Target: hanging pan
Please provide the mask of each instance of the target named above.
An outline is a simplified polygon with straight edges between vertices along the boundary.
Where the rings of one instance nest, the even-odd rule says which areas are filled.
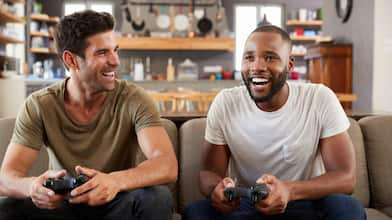
[[[132,26],[135,31],[140,31],[144,29],[145,25],[145,21],[141,18],[140,11],[140,6],[137,6],[136,9],[136,17],[132,22]]]
[[[197,26],[199,30],[202,35],[205,35],[212,30],[212,26],[213,26],[212,22],[207,16],[207,11],[205,7],[204,9],[204,16],[198,21]]]

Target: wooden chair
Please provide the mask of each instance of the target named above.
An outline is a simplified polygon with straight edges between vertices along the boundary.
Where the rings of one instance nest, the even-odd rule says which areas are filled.
[[[201,96],[199,92],[184,92],[183,91],[179,92],[173,93],[174,98],[175,97],[177,105],[177,109],[175,109],[179,112],[202,112],[203,110],[202,105]]]
[[[201,97],[202,109],[203,112],[208,112],[209,108],[211,104],[215,98],[219,91],[215,91],[217,92],[205,92],[201,93]]]
[[[150,95],[155,102],[159,111],[162,112],[175,112],[177,107],[175,96],[174,98],[171,93],[161,92],[149,92]]]

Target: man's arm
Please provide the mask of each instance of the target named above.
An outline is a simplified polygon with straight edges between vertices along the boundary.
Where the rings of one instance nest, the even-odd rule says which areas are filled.
[[[273,214],[283,213],[285,210],[288,202],[294,200],[312,200],[321,198],[329,195],[335,193],[351,194],[353,192],[355,185],[355,153],[353,145],[347,131],[333,136],[319,140],[320,152],[322,156],[326,172],[326,173],[312,179],[303,181],[282,181],[271,175],[264,175],[256,181],[259,183],[266,183],[270,190],[268,197],[264,200],[262,200],[255,206],[264,213]]]
[[[229,213],[238,207],[240,203],[239,199],[235,201],[230,202],[225,198],[224,193],[225,188],[230,187],[234,187],[235,183],[232,179],[226,176],[228,164],[230,156],[230,151],[227,145],[217,145],[206,142],[207,154],[204,163],[204,169],[200,173],[200,189],[203,195],[210,197],[211,202],[211,206],[221,213]]]
[[[176,182],[178,171],[178,163],[169,137],[164,127],[158,126],[153,127],[147,127],[140,130],[137,135],[140,146],[147,159],[147,160],[141,163],[135,168],[130,169],[123,171],[117,171],[110,174],[120,185],[120,191],[130,190],[142,187]]]
[[[307,181],[289,182],[287,184],[290,189],[290,200],[309,199],[316,199],[335,193],[351,194],[354,190],[356,179],[356,168],[354,147],[350,138],[347,132],[345,132],[323,139],[321,139],[319,143],[320,151],[326,171],[326,173],[320,176]]]
[[[227,145],[217,145],[206,142],[206,157],[203,163],[203,169],[200,173],[200,179],[199,177],[200,185],[200,190],[205,196],[209,196],[214,187],[226,176],[227,169],[230,156],[230,152]]]
[[[11,143],[8,147],[1,167],[0,190],[0,195],[13,197],[20,198],[25,198],[29,197],[29,191],[32,183],[35,177],[26,177],[27,172],[38,155],[38,151],[28,147],[18,144]]]

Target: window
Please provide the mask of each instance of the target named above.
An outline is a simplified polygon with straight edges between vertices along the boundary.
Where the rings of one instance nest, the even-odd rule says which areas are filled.
[[[68,15],[78,11],[82,11],[86,9],[90,9],[99,12],[107,12],[113,15],[113,3],[108,1],[104,1],[98,2],[100,1],[95,1],[94,3],[91,1],[69,1],[71,2],[66,2],[64,5],[64,15]]]
[[[275,4],[270,4],[266,5],[264,4],[252,5],[235,5],[235,22],[234,20],[236,40],[235,45],[235,70],[240,70],[244,44],[248,36],[257,26],[259,24],[263,22],[264,16],[268,22],[274,25],[284,28],[284,5]]]

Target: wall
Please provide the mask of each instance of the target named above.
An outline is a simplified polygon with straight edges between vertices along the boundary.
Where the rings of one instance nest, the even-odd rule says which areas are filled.
[[[353,71],[352,75],[353,85],[353,93],[356,94],[360,99],[353,104],[353,110],[369,111],[372,110],[373,82],[373,72],[374,28],[375,21],[374,18],[374,1],[364,0],[354,0],[353,6],[350,18],[346,23],[342,23],[337,17],[335,9],[335,1],[328,0],[323,3],[323,28],[322,26],[323,35],[327,36],[331,36],[341,41],[348,42],[353,44]]]
[[[373,75],[373,109],[376,110],[387,111],[392,112],[392,94],[390,91],[392,79],[391,68],[392,70],[392,63],[390,62],[392,55],[392,27],[391,23],[392,19],[392,14],[389,12],[392,7],[392,1],[388,0],[376,0],[374,8],[374,48],[373,52],[374,56]]]

